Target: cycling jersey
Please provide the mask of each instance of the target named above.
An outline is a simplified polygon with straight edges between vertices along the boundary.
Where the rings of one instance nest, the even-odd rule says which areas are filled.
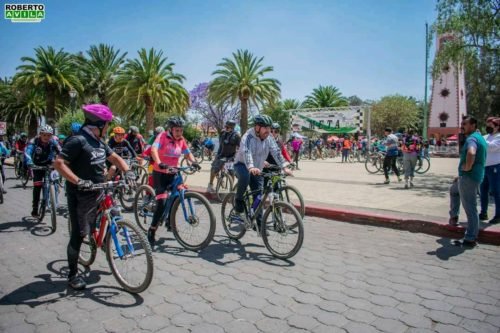
[[[39,138],[34,138],[36,139],[31,140],[29,144],[25,150],[25,158],[26,164],[33,164],[43,166],[51,164],[55,158],[56,154],[60,152],[60,148],[56,141],[51,139],[47,143],[43,143]]]
[[[15,148],[17,151],[21,151],[24,152],[26,147],[28,146],[28,142],[26,141],[17,140],[15,143]]]
[[[107,158],[113,154],[113,151],[103,142],[87,132],[84,127],[77,135],[72,136],[67,139],[60,155],[65,161],[69,162],[69,167],[78,178],[85,180],[90,180],[95,183],[100,183],[105,181],[105,162]],[[68,188],[72,187],[76,190],[76,185],[68,182]]]
[[[219,143],[220,143],[217,154],[218,157],[228,158],[232,158],[236,154],[237,148],[240,143],[240,137],[237,132],[231,131],[232,132],[223,131],[219,138]]]
[[[119,143],[115,141],[114,137],[109,140],[108,145],[111,149],[121,157],[125,159],[135,158],[138,156],[137,155],[134,149],[131,145],[127,140],[123,140],[123,141]]]
[[[183,155],[189,154],[190,152],[185,139],[183,137],[177,140],[172,137],[168,131],[165,131],[157,136],[157,137],[152,146],[157,148],[160,161],[165,164],[172,167],[178,167],[179,158]],[[163,173],[167,173],[167,170],[161,169],[156,163],[154,166],[154,171]]]
[[[128,134],[127,136],[126,134],[125,140],[127,140],[129,142],[136,154],[140,154],[143,152],[144,146],[144,141],[141,135],[136,135]]]

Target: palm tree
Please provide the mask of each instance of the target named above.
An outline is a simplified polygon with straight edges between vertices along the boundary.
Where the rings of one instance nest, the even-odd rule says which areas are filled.
[[[10,80],[0,83],[0,109],[2,110],[0,113],[0,118],[10,123],[13,123],[15,127],[25,128],[28,127],[28,133],[30,137],[36,136],[37,127],[39,118],[44,115],[45,100],[43,94],[38,90],[34,88],[23,91],[17,90]]]
[[[267,103],[271,104],[280,97],[280,82],[272,78],[264,78],[265,74],[273,71],[273,66],[263,66],[263,57],[257,59],[252,53],[247,50],[238,50],[233,54],[233,59],[223,58],[223,61],[217,65],[218,69],[211,74],[217,76],[211,83],[209,89],[209,96],[212,101],[217,104],[229,103],[234,106],[239,99],[241,106],[241,116],[240,125],[243,134],[247,130],[248,124],[248,116],[249,100],[258,106]]]
[[[100,44],[98,45],[92,45],[87,52],[89,59],[83,58],[82,69],[84,80],[86,93],[92,96],[96,96],[100,103],[108,105],[109,92],[120,66],[125,62],[126,52],[120,55],[120,50],[114,50],[113,46],[104,44]]]
[[[282,105],[284,110],[288,110],[299,109],[301,104],[300,101],[299,101],[295,99],[286,99],[282,101]]]
[[[111,91],[110,103],[113,109],[130,118],[146,118],[146,131],[154,130],[154,116],[155,112],[165,112],[177,114],[184,114],[189,105],[189,95],[185,88],[181,85],[184,79],[183,75],[173,72],[174,63],[167,63],[167,57],[163,57],[163,53],[161,50],[157,51],[153,48],[148,51],[144,48],[138,51],[139,59],[128,60],[123,67],[118,73]]]
[[[15,75],[14,82],[21,90],[38,89],[43,89],[45,94],[45,99],[46,111],[45,109],[46,122],[52,126],[55,126],[56,97],[61,95],[66,91],[72,89],[79,91],[83,90],[78,74],[77,62],[73,56],[62,49],[58,51],[49,46],[46,49],[42,47],[35,48],[36,58],[26,57],[22,57],[23,64],[16,68],[21,71]]]
[[[307,95],[305,100],[302,104],[302,108],[317,108],[334,107],[347,106],[349,105],[348,101],[344,98],[337,88],[332,86],[320,86],[314,89],[311,95]]]

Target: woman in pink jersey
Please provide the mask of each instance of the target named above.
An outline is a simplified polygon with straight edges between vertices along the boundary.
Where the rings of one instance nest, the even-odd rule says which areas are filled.
[[[178,167],[179,159],[183,154],[189,162],[190,160],[192,166],[196,168],[201,168],[191,153],[183,136],[183,132],[184,120],[177,116],[173,116],[167,121],[168,130],[158,135],[153,144],[151,150],[151,156],[154,162],[153,175],[153,182],[155,190],[157,203],[153,218],[152,223],[148,231],[148,240],[153,248],[155,241],[155,233],[161,217],[163,213],[168,195],[168,187],[172,184],[175,174],[168,171],[169,167]]]

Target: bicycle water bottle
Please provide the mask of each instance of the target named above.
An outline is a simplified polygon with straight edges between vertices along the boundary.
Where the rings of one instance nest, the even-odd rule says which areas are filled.
[[[252,210],[255,211],[260,203],[262,198],[262,196],[260,193],[254,200],[252,206]]]

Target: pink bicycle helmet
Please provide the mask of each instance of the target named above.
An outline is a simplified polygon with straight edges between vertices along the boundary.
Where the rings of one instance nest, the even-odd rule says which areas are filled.
[[[101,104],[91,104],[87,105],[81,106],[85,114],[85,118],[91,122],[99,122],[101,121],[108,122],[112,121],[113,117],[112,111],[111,110],[108,106]]]

